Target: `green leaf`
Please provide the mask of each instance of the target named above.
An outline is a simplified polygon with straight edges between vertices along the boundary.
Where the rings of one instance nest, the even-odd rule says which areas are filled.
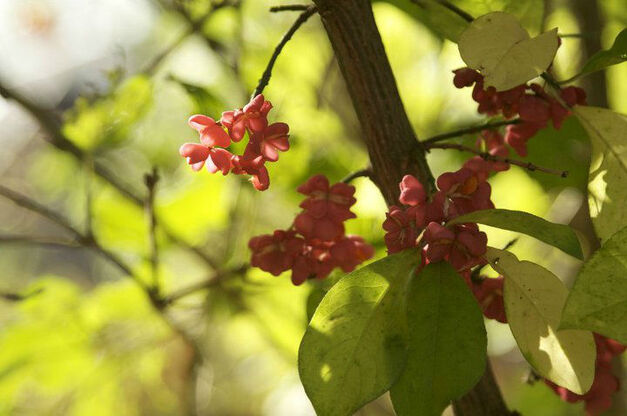
[[[627,228],[623,228],[609,239],[584,265],[577,278],[568,298],[562,316],[561,328],[571,328],[588,329],[627,344]]]
[[[404,11],[427,27],[435,33],[454,42],[458,41],[462,32],[468,27],[469,23],[459,15],[436,0],[376,0],[373,2],[385,2],[393,5]],[[544,11],[544,0],[493,0],[489,1],[463,0],[449,0],[449,3],[473,17],[477,17],[495,11],[503,11],[514,15],[526,29],[535,34],[539,32],[542,24]]]
[[[625,62],[627,59],[627,29],[623,29],[617,36],[611,48],[607,50],[600,51],[591,56],[582,68],[581,72],[569,79],[561,82],[562,83],[568,83],[578,78],[603,69],[607,67]]]
[[[399,376],[406,359],[406,330],[403,298],[407,282],[419,260],[416,251],[409,250],[382,259],[349,274],[332,287],[317,308],[303,338],[299,352],[299,374],[306,392],[319,416],[351,415],[362,406],[385,392]]]
[[[422,0],[415,2],[408,0],[374,0],[373,3],[382,2],[392,4],[426,26],[430,30],[441,37],[446,38],[454,42],[457,42],[462,32],[467,28],[469,24],[466,20],[435,1],[431,0]]]
[[[498,228],[521,233],[528,235],[555,247],[574,257],[583,260],[583,253],[578,239],[573,229],[566,225],[553,223],[542,218],[526,212],[502,209],[489,209],[474,212],[458,217],[449,222],[449,224],[459,224],[469,222],[478,223]]]
[[[587,132],[591,140],[593,152],[589,179],[589,201],[590,211],[595,229],[602,241],[606,240],[617,231],[627,226],[627,215],[625,215],[625,207],[627,203],[627,153],[627,116],[602,108],[582,106],[575,106],[574,111]]]
[[[407,296],[408,354],[407,364],[401,376],[391,389],[391,396],[394,407],[399,416],[412,415],[439,416],[452,400],[460,397],[471,389],[479,380],[486,368],[486,355],[487,341],[482,312],[468,287],[459,275],[448,262],[439,262],[427,265],[410,283]]]
[[[553,273],[534,263],[527,261],[520,261],[512,254],[506,251],[488,247],[486,258],[494,269],[505,277],[504,286],[504,299],[507,318],[514,337],[523,355],[532,367],[542,376],[578,394],[583,394],[588,391],[594,379],[596,354],[595,343],[591,332],[579,330],[558,330],[562,310],[568,295],[568,291],[564,284]]]
[[[513,15],[503,12],[492,12],[475,19],[461,35],[458,44],[461,57],[469,67],[480,71],[484,76],[484,85],[495,87],[497,91],[507,90],[524,83],[536,77],[546,70],[553,60],[558,48],[557,29],[546,32],[534,38],[530,38],[527,32]]]

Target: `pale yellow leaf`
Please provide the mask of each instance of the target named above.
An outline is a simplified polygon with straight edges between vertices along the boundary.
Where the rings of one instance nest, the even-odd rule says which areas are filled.
[[[486,256],[492,267],[505,277],[504,286],[504,298],[507,318],[514,337],[522,353],[533,368],[542,376],[578,394],[583,394],[588,391],[594,379],[596,354],[595,343],[591,332],[582,330],[558,330],[562,310],[567,299],[568,291],[564,284],[554,274],[537,264],[527,261],[520,261],[510,252],[489,247]]]
[[[598,236],[605,241],[617,231],[627,226],[627,215],[625,215],[625,207],[627,203],[627,143],[627,116],[602,108],[583,106],[576,106],[574,111],[588,134],[592,143],[593,153],[590,171],[589,196],[589,204],[594,226]]]
[[[492,12],[475,19],[461,35],[458,44],[461,57],[469,67],[479,71],[485,76],[485,86],[493,86],[499,91],[510,89],[526,82],[538,76],[548,68],[556,53],[558,45],[557,34],[557,29],[546,32],[534,38],[530,38],[528,33],[520,24],[513,15],[502,12]]]

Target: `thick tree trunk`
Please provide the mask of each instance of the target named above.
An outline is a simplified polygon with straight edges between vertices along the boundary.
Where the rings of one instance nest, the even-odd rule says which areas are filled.
[[[414,174],[429,190],[433,191],[433,177],[426,162],[424,149],[418,141],[404,109],[386,53],[372,13],[370,0],[314,0],[335,53],[362,128],[362,136],[370,156],[374,179],[388,204],[396,204],[399,194],[398,184],[404,174]],[[500,416],[513,414],[506,408],[489,365],[484,376],[471,392],[453,404],[457,416]]]
[[[366,0],[314,0],[334,50],[362,129],[362,136],[367,146],[371,161],[375,180],[388,204],[395,204],[399,195],[398,184],[404,174],[412,174],[419,178],[427,187],[432,187],[433,180],[425,159],[423,150],[414,133],[399,96],[395,80],[373,17],[370,2]]]

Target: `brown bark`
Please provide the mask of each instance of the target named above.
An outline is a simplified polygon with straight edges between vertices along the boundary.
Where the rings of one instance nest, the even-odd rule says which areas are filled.
[[[374,174],[373,178],[388,204],[396,204],[399,193],[398,185],[404,174],[412,174],[419,178],[428,188],[432,187],[433,179],[426,162],[421,144],[418,141],[407,116],[399,95],[394,77],[375,23],[369,0],[314,0],[336,55],[362,129],[362,136],[367,146]]]
[[[425,159],[425,153],[412,128],[399,95],[392,70],[376,25],[369,0],[314,0],[333,48],[362,128],[362,136],[368,150],[372,167],[373,178],[388,204],[396,204],[399,194],[398,184],[404,174],[412,174],[419,178],[429,191],[433,191],[433,178]],[[458,416],[507,415],[512,414],[506,407],[494,379],[490,366],[488,366],[485,375],[470,393],[454,403],[454,408]]]

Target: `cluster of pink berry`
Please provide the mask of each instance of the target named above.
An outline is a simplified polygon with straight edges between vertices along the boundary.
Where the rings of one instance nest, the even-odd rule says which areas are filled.
[[[620,387],[619,380],[612,372],[612,363],[613,357],[620,355],[627,349],[627,346],[623,345],[616,341],[595,333],[594,335],[597,351],[595,377],[594,381],[590,390],[585,395],[579,395],[555,384],[548,380],[544,380],[563,400],[573,403],[581,401],[585,401],[585,408],[587,416],[596,416],[601,414],[610,408],[612,404],[612,396]]]
[[[354,197],[355,188],[345,183],[337,183],[331,186],[324,175],[315,175],[296,190],[307,197],[299,206],[304,209],[295,219],[293,226],[286,230],[277,230],[271,235],[254,236],[248,243],[252,253],[251,265],[259,268],[276,276],[288,270],[292,270],[292,282],[296,285],[302,284],[305,280],[314,278],[325,279],[335,267],[339,267],[345,272],[353,271],[360,263],[374,256],[374,248],[366,243],[360,236],[346,235],[343,222],[356,216],[349,210],[356,201]]]
[[[569,109],[562,106],[558,100],[552,97],[538,84],[523,84],[509,90],[497,92],[494,87],[484,88],[483,76],[478,72],[469,68],[462,68],[454,71],[453,83],[457,88],[461,88],[473,86],[472,97],[478,104],[478,112],[490,116],[501,115],[508,120],[519,114],[520,123],[507,126],[505,136],[495,136],[486,141],[488,153],[501,156],[507,156],[508,151],[502,144],[507,143],[521,156],[527,156],[526,142],[540,130],[546,127],[550,119],[555,128],[559,129],[564,121],[570,114]],[[573,86],[561,89],[560,96],[566,106],[585,105],[586,101],[585,91]]]
[[[224,112],[218,122],[205,115],[194,115],[188,120],[188,124],[200,134],[200,143],[184,143],[179,150],[180,155],[186,158],[189,165],[196,171],[200,170],[205,164],[209,172],[214,173],[221,171],[224,176],[230,173],[251,175],[251,181],[257,190],[266,190],[269,185],[269,177],[265,162],[273,162],[278,160],[278,152],[289,150],[289,126],[285,123],[279,123],[268,124],[267,116],[273,105],[260,94],[255,97],[242,109]],[[242,155],[234,155],[226,149],[234,142],[239,142],[245,137],[248,132],[248,142]]]
[[[480,276],[476,279],[472,279],[470,273],[467,273],[463,276],[480,306],[485,317],[489,319],[493,319],[503,323],[507,323],[504,304],[503,291],[504,278],[500,276],[496,278],[492,278]]]
[[[451,226],[445,224],[451,219],[470,212],[494,207],[490,199],[491,189],[486,180],[488,176],[479,171],[474,171],[467,167],[462,167],[459,171],[443,173],[437,180],[438,190],[429,201],[422,185],[414,176],[406,175],[400,183],[401,194],[399,200],[402,206],[391,206],[382,227],[386,231],[385,242],[389,253],[395,253],[411,247],[423,247],[423,264],[445,260],[451,263],[456,270],[462,273],[469,271],[474,266],[485,263],[483,256],[486,250],[487,240],[485,233],[479,231],[477,225],[473,223],[460,224]]]

